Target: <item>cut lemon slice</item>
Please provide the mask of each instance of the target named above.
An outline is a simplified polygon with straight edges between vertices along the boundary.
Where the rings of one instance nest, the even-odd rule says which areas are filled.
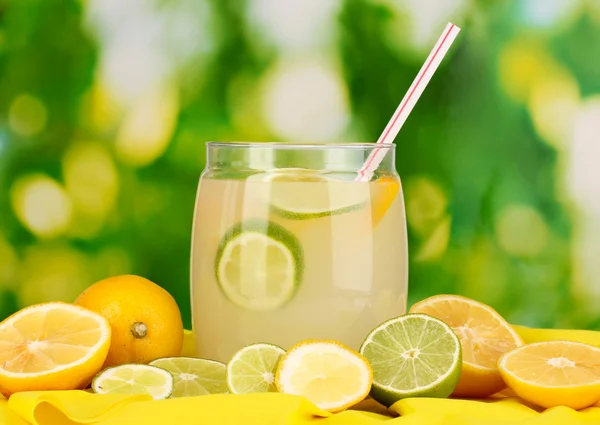
[[[110,346],[111,336],[110,326],[107,320],[98,314],[78,306],[60,302],[51,302],[28,307],[16,313],[0,323],[0,388],[3,394],[8,395],[16,392],[35,390],[61,390],[85,388],[104,363]]]
[[[304,396],[318,407],[331,412],[338,412],[346,409],[365,399],[369,392],[371,387],[373,376],[372,370],[368,362],[363,356],[340,343],[335,341],[315,340],[301,342],[291,348],[281,360],[276,373],[276,385],[280,392],[290,394]]]
[[[290,219],[298,220],[318,218],[350,212],[364,207],[370,203],[369,183],[358,183],[335,178],[315,170],[289,168],[287,169],[279,169],[253,176],[249,179],[271,182],[269,189],[265,194],[273,212],[280,216]]]
[[[226,297],[237,306],[249,310],[270,310],[280,308],[293,297],[301,280],[304,267],[302,247],[294,235],[276,223],[260,220],[244,221],[230,229],[223,238],[217,255],[216,268],[217,281]]]
[[[398,179],[386,176],[387,177],[382,177],[376,180],[374,188],[371,194],[371,213],[373,228],[380,222],[398,195],[400,188],[400,182]]]
[[[228,393],[228,389],[226,383],[226,365],[216,361],[205,359],[185,357],[172,357],[170,358],[162,358],[153,361],[149,364],[166,370],[172,374],[174,378],[174,388],[171,397],[185,397],[212,394],[221,394]]]
[[[485,397],[500,391],[506,386],[497,367],[498,360],[501,355],[523,344],[521,337],[513,329],[494,309],[482,303],[458,295],[438,295],[426,299],[415,304],[410,308],[410,313],[424,313],[440,319],[450,326],[459,337],[462,348],[462,370],[460,379],[452,395],[466,397]]]
[[[508,386],[520,397],[545,408],[562,405],[576,409],[584,408],[595,404],[600,398],[600,349],[583,343],[568,341],[550,341],[525,345],[503,355],[498,362],[499,370]]]
[[[92,383],[92,388],[95,393],[100,394],[148,394],[155,400],[161,400],[170,397],[174,388],[174,378],[169,372],[161,368],[153,366],[140,364],[127,364],[119,366],[111,367],[104,370],[95,377]]]
[[[272,344],[262,343],[258,343],[245,347],[238,351],[229,362],[227,366],[227,384],[231,392],[235,394],[259,393],[264,392],[276,392],[275,379],[275,373],[278,365],[285,352],[281,347]]]

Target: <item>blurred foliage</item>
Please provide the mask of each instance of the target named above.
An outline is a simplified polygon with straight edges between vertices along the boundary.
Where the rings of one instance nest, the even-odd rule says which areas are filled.
[[[354,0],[292,1],[174,0],[121,2],[104,0],[24,0],[0,3],[0,320],[26,304],[55,299],[72,300],[84,287],[106,276],[123,273],[141,274],[168,289],[177,299],[189,327],[189,249],[196,185],[204,164],[205,140],[376,140],[411,82],[446,21],[453,20],[463,30],[397,138],[397,168],[404,183],[410,241],[410,303],[437,292],[461,293],[491,304],[513,322],[527,325],[599,328],[600,268],[594,258],[600,258],[600,223],[600,175],[592,161],[600,114],[600,59],[591,46],[600,45],[600,6],[595,0],[428,1]]]

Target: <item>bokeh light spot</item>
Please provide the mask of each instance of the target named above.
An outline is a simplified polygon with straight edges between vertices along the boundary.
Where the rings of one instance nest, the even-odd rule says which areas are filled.
[[[495,231],[497,240],[500,247],[506,252],[511,255],[521,257],[533,257],[541,253],[548,241],[549,237],[549,230],[545,221],[539,212],[530,206],[519,204],[512,204],[502,209],[496,217],[495,222]]]
[[[72,204],[64,188],[55,180],[44,174],[32,174],[19,178],[13,185],[11,189],[11,199],[12,207],[19,221],[34,234],[41,238],[49,238],[63,234],[68,228],[72,215]]]
[[[263,36],[276,44],[283,50],[287,52],[294,49],[305,47],[317,48],[322,47],[333,33],[334,25],[333,18],[340,5],[340,0],[305,0],[301,1],[291,0],[252,0],[249,4],[249,14],[255,24],[257,31],[261,32]]]
[[[93,283],[90,273],[89,261],[85,255],[67,246],[51,244],[53,245],[39,245],[28,248],[25,252],[23,261],[20,270],[20,277],[19,300],[21,305],[29,305],[51,301],[73,302],[78,295],[88,286]]]
[[[600,245],[598,242],[600,239],[600,219],[586,216],[585,219],[581,219],[578,223],[574,232],[573,245],[573,274],[574,278],[572,286],[572,291],[580,303],[589,307],[591,313],[596,314],[600,300]]]
[[[81,119],[97,132],[102,133],[117,127],[120,118],[123,113],[123,106],[117,100],[107,85],[100,82],[96,82],[85,95],[81,115]]]
[[[447,249],[450,240],[451,218],[448,214],[439,221],[427,239],[425,240],[417,251],[414,259],[419,262],[428,262],[437,260],[443,256]]]
[[[461,256],[461,262],[458,273],[460,277],[461,287],[461,291],[468,296],[490,305],[498,305],[503,297],[506,290],[509,285],[509,277],[508,273],[511,269],[507,263],[507,259],[490,239],[483,237],[478,237],[469,250],[464,252]]]
[[[71,230],[79,236],[93,236],[99,231],[99,227],[113,208],[116,200],[118,189],[118,174],[112,158],[108,151],[101,145],[91,142],[80,142],[71,146],[63,158],[62,164],[66,190],[71,197],[76,214],[75,229]]]
[[[345,129],[349,119],[347,92],[339,74],[334,68],[320,61],[309,61],[284,63],[267,73],[263,95],[263,112],[272,130],[281,137],[289,141],[330,141],[339,136]]]
[[[570,198],[575,199],[579,207],[593,214],[600,215],[600,168],[599,164],[600,154],[600,135],[599,131],[600,115],[600,96],[594,96],[587,99],[577,112],[573,129],[570,154],[569,155],[567,171],[568,190]]]
[[[40,99],[28,94],[22,94],[14,98],[11,104],[8,113],[8,120],[10,128],[17,134],[24,137],[29,137],[37,135],[45,128],[47,120],[47,112],[46,108]]]
[[[582,8],[582,3],[574,0],[521,0],[520,5],[523,10],[523,18],[529,25],[533,27],[553,29],[560,26],[572,23],[578,15]]]
[[[407,181],[405,185],[406,191],[406,200],[407,220],[408,224],[414,232],[422,238],[430,235],[444,215],[448,204],[448,200],[444,191],[435,181],[428,177],[420,176],[418,177],[413,177]]]
[[[392,45],[397,44],[407,45],[411,48],[421,52],[426,56],[436,40],[439,33],[449,19],[456,24],[462,26],[462,21],[469,11],[470,2],[466,0],[404,0],[400,2],[396,0],[378,0],[390,8],[392,12],[396,9],[400,19],[396,19],[386,30],[395,37],[387,37],[388,42]],[[407,38],[406,30],[410,31]]]
[[[94,270],[96,270],[97,279],[102,279],[106,277],[133,273],[132,272],[133,266],[131,257],[129,252],[122,247],[116,246],[111,246],[104,248],[95,255],[93,259],[94,263]]]
[[[171,140],[176,123],[179,109],[179,100],[175,88],[171,86],[164,86],[148,91],[138,98],[126,113],[124,120],[119,129],[116,139],[116,150],[119,157],[124,163],[134,166],[143,166],[148,165],[161,157],[167,148]]]
[[[17,276],[19,264],[19,259],[14,249],[1,232],[0,233],[0,293],[2,289],[7,289],[14,290],[18,284]]]
[[[535,42],[520,38],[516,38],[505,45],[499,52],[499,61],[498,68],[500,84],[509,97],[518,102],[527,102],[533,82],[537,80],[540,76],[545,74],[548,68],[555,65],[553,60],[546,51],[543,45]]]
[[[546,69],[546,74],[541,75],[532,82],[531,90],[528,105],[533,122],[537,132],[545,141],[557,149],[562,150],[570,139],[574,120],[580,102],[578,83],[568,71],[557,67]]]

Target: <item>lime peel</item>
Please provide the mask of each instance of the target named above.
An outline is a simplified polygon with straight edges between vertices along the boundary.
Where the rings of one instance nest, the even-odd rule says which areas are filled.
[[[371,396],[381,404],[388,406],[403,398],[412,397],[448,397],[456,386],[460,377],[462,362],[462,351],[459,339],[452,328],[437,318],[424,314],[411,313],[386,321],[374,329],[365,340],[359,350],[369,361],[373,369],[374,376]]]

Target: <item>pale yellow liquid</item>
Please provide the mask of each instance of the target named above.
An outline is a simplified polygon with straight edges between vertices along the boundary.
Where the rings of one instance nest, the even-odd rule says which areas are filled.
[[[401,189],[380,221],[374,227],[372,221],[373,209],[368,205],[343,214],[303,220],[285,219],[270,211],[268,194],[273,190],[288,190],[292,193],[313,193],[327,202],[335,200],[341,187],[322,182],[268,182],[214,179],[204,177],[201,181],[198,194],[192,244],[192,315],[198,356],[227,362],[237,350],[252,343],[265,342],[276,344],[286,349],[303,339],[334,339],[357,350],[369,331],[386,320],[404,314],[406,309],[407,277],[407,242],[403,199]],[[259,218],[276,222],[295,235],[303,246],[305,267],[303,278],[293,298],[280,308],[268,311],[252,311],[237,306],[228,300],[220,288],[215,276],[215,261],[220,240],[227,229],[243,220]],[[381,183],[349,183],[359,191],[366,191],[368,199],[375,200],[381,191]]]

